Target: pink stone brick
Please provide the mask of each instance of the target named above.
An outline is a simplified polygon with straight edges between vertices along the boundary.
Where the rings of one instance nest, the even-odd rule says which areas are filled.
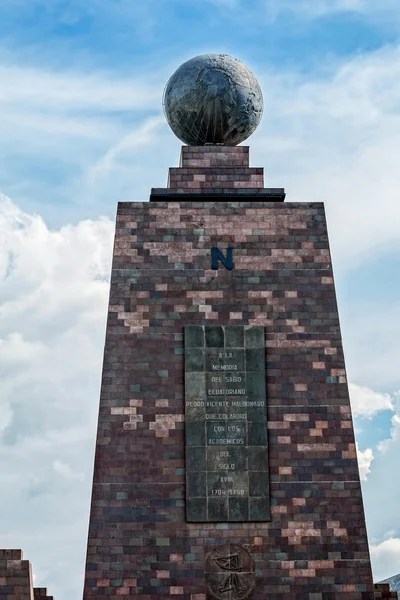
[[[287,414],[283,415],[284,421],[295,422],[305,422],[309,421],[310,417],[308,414],[304,414],[300,413],[299,414],[295,414],[291,413],[293,414]]]
[[[155,401],[155,407],[157,408],[161,408],[165,407],[165,408],[169,406],[169,400],[167,399],[160,399]]]
[[[323,430],[319,428],[314,428],[309,430],[309,435],[312,437],[318,437],[323,436]]]
[[[292,467],[279,467],[278,472],[279,470],[279,475],[291,475],[292,473]],[[284,512],[286,512],[285,510]]]
[[[253,541],[254,546],[262,546],[263,544],[263,542],[262,537],[255,537],[254,536]]]
[[[174,312],[183,313],[187,311],[188,309],[189,308],[185,305],[174,305]]]
[[[292,328],[294,333],[304,333],[306,330],[307,329],[303,326],[295,326]]]
[[[356,452],[356,448],[355,444],[349,444],[348,446],[348,450],[346,451],[342,451],[342,457],[346,459],[350,459],[354,458],[354,460],[357,456]]]
[[[313,362],[312,364],[312,368],[316,370],[323,369],[325,369],[325,362]]]
[[[337,353],[337,348],[330,347],[326,347],[324,350],[324,353],[327,355],[336,355]]]
[[[290,570],[289,571],[289,576],[294,577],[315,577],[315,570],[313,569],[292,569]]]
[[[299,324],[298,319],[286,319],[285,321],[287,326],[297,326]]]
[[[339,528],[340,526],[340,522],[338,521],[327,521],[327,527],[328,529],[332,529]]]
[[[291,530],[296,530],[300,528],[312,528],[314,525],[314,521],[307,521],[303,520],[305,521],[289,521],[288,524],[288,528]]]
[[[99,579],[97,580],[96,581],[96,586],[99,587],[109,587],[110,585],[110,579]]]
[[[307,503],[306,502],[305,498],[293,498],[292,501],[293,505],[296,506],[303,506]]]
[[[184,594],[184,591],[182,586],[171,586],[170,589],[170,594],[173,595],[180,595]]]
[[[294,388],[296,392],[304,392],[308,390],[308,386],[307,384],[299,383],[294,385]]]
[[[297,444],[297,448],[299,452],[331,452],[336,451],[336,444],[330,443],[319,443],[307,444],[303,443],[305,444]]]
[[[289,436],[278,436],[277,440],[279,444],[291,444],[291,437]]]
[[[135,578],[124,579],[124,587],[137,587],[137,579]]]
[[[312,560],[307,562],[310,569],[334,569],[334,561],[332,560]]]
[[[343,589],[342,587],[343,592],[351,593],[352,592],[356,592],[357,590],[356,584],[343,584]]]
[[[333,534],[337,537],[342,537],[347,538],[348,534],[347,529],[343,528],[335,528]]]
[[[170,576],[170,571],[168,570],[157,570],[156,573],[157,578],[163,579],[171,577]]]
[[[173,562],[183,562],[183,554],[179,554],[171,553],[169,556],[170,561]]]
[[[340,376],[345,375],[345,369],[331,369],[330,372],[331,375],[334,376]]]
[[[169,437],[169,430],[167,429],[157,429],[155,432],[155,436],[158,438],[165,438]]]
[[[130,589],[131,588],[123,586],[125,587],[120,587],[116,589],[116,595],[129,595],[130,593]]]
[[[284,505],[280,505],[278,506],[272,506],[271,509],[271,514],[285,514],[289,511],[287,511],[287,507]]]
[[[198,290],[200,291],[187,291],[186,293],[186,297],[191,298],[201,298],[199,299],[208,298],[223,298],[223,291],[221,290],[210,290],[202,291]]]
[[[141,399],[130,399],[129,402],[130,406],[137,407],[143,407],[143,400]]]
[[[249,291],[248,293],[248,297],[251,298],[270,298],[273,296],[273,292],[271,291]]]

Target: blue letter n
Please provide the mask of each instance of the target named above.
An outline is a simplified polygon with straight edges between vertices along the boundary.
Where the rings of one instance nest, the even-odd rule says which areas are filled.
[[[233,255],[232,248],[227,248],[226,253],[226,258],[224,255],[217,247],[213,247],[211,250],[212,264],[211,269],[217,270],[219,266],[219,260],[227,270],[233,270]]]

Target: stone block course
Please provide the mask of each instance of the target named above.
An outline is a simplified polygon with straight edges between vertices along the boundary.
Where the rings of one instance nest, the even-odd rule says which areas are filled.
[[[182,147],[180,167],[169,169],[168,186],[177,193],[195,194],[213,191],[222,192],[242,190],[246,193],[250,190],[258,189],[264,190],[264,168],[250,168],[249,163],[249,148],[242,146],[234,147],[212,146],[204,147]]]
[[[46,588],[33,588],[33,581],[31,564],[28,560],[24,560],[22,551],[18,549],[0,549],[0,600],[53,600],[53,596],[48,596]]]

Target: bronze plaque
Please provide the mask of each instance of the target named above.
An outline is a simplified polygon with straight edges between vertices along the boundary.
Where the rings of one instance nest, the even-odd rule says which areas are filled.
[[[185,326],[185,423],[186,445],[186,510],[187,522],[233,522],[268,521],[270,517],[265,363],[264,326]]]

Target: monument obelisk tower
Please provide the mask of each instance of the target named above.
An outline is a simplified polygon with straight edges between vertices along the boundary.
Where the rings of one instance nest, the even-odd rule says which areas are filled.
[[[218,600],[287,600],[373,600],[374,593],[324,207],[322,203],[286,203],[283,189],[264,188],[263,168],[249,167],[249,147],[239,145],[256,129],[262,113],[262,95],[254,75],[240,61],[224,55],[203,55],[182,64],[167,84],[163,101],[168,122],[183,143],[180,166],[170,169],[167,189],[152,189],[150,202],[118,204],[89,531],[84,600],[126,597],[143,599]]]

